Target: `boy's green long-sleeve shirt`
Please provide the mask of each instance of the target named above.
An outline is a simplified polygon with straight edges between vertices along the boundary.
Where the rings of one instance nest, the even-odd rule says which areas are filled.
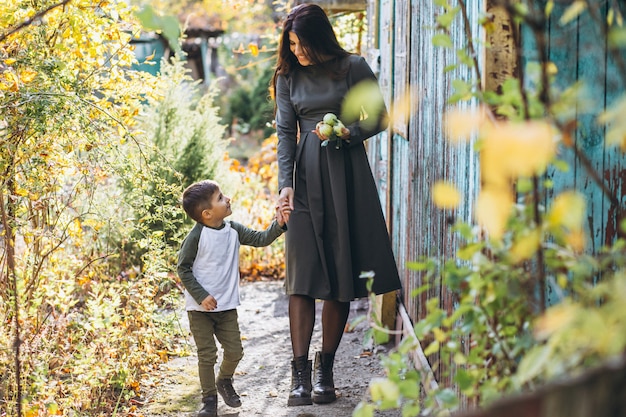
[[[239,249],[240,245],[260,247],[269,245],[285,231],[286,225],[282,229],[275,220],[265,231],[258,231],[233,221],[226,221],[222,229],[214,229],[197,223],[182,243],[178,258],[178,274],[186,290],[186,309],[204,311],[200,304],[209,295],[215,297],[218,303],[218,307],[215,311],[222,311],[234,308],[239,304],[238,284],[239,280]]]

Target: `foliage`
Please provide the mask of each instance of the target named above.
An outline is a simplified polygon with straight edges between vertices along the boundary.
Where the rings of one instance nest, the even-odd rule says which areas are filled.
[[[155,320],[159,291],[162,239],[155,233],[145,242],[152,249],[145,254],[153,259],[144,270],[137,270],[127,263],[129,256],[123,249],[124,240],[140,226],[123,200],[120,184],[139,166],[147,177],[151,175],[146,159],[127,160],[129,146],[141,154],[141,138],[129,134],[145,100],[151,96],[156,80],[148,74],[128,71],[134,59],[129,41],[140,30],[132,24],[132,10],[120,3],[80,1],[40,2],[35,9],[32,2],[9,0],[0,4],[0,121],[3,151],[0,157],[0,205],[2,224],[2,280],[0,287],[1,340],[0,345],[0,411],[9,415],[62,415],[113,414],[116,407],[140,393],[142,375],[178,349],[170,336],[179,333],[174,323]]]
[[[174,256],[180,242],[186,233],[186,227],[193,222],[182,212],[179,202],[182,189],[194,182],[209,178],[220,182],[225,189],[235,182],[225,165],[227,141],[224,137],[225,126],[221,124],[217,108],[213,103],[217,91],[214,85],[202,93],[197,82],[193,82],[181,61],[175,60],[170,63],[164,61],[161,65],[161,74],[151,96],[147,97],[136,119],[137,123],[133,130],[134,137],[143,141],[139,149],[129,143],[125,151],[127,158],[124,163],[132,174],[126,176],[123,183],[125,204],[132,208],[139,222],[136,233],[128,238],[131,244],[135,245],[132,251],[137,258],[132,260],[132,264],[138,264],[143,252],[152,246],[142,239],[156,233],[167,243],[169,249],[168,264],[175,264]],[[145,165],[152,167],[146,172]]]
[[[133,20],[136,10],[118,2],[56,1],[30,2],[11,0],[0,3],[0,128],[3,151],[0,157],[0,222],[2,279],[0,283],[0,368],[0,415],[115,415],[124,412],[135,413],[137,399],[149,383],[154,367],[172,355],[186,355],[188,349],[175,314],[163,313],[180,300],[180,288],[172,270],[175,251],[189,221],[183,217],[177,202],[183,187],[191,181],[207,177],[216,178],[241,201],[239,221],[263,228],[272,219],[276,184],[270,169],[275,169],[275,141],[253,159],[248,173],[225,153],[224,129],[214,104],[215,89],[201,96],[178,62],[164,65],[160,77],[130,70],[134,60],[130,39],[142,30]],[[253,279],[278,276],[283,268],[280,242],[271,247],[243,252],[244,273]]]
[[[573,149],[577,158],[585,160],[585,155],[570,138],[577,121],[572,106],[591,111],[600,125],[606,125],[606,143],[621,146],[626,130],[614,111],[586,105],[581,85],[563,86],[553,63],[544,61],[527,65],[516,78],[507,79],[499,92],[482,90],[480,70],[472,56],[478,49],[474,40],[468,39],[467,44],[454,51],[459,60],[455,67],[468,67],[477,76],[472,80],[454,80],[455,93],[450,97],[450,105],[468,101],[485,105],[473,112],[448,112],[443,127],[453,142],[473,140],[480,159],[482,185],[476,200],[473,222],[456,224],[454,231],[461,244],[449,259],[424,258],[407,265],[422,273],[427,284],[409,296],[416,297],[429,288],[445,288],[456,300],[452,311],[443,310],[439,298],[428,299],[426,316],[416,323],[413,330],[418,339],[425,341],[424,354],[437,361],[431,364],[442,381],[450,379],[453,385],[440,385],[433,390],[428,372],[416,370],[410,355],[421,349],[415,339],[407,338],[391,353],[382,358],[388,377],[370,382],[371,401],[362,402],[352,415],[360,417],[373,416],[376,409],[402,408],[402,416],[445,415],[462,407],[460,397],[470,404],[486,405],[506,393],[527,391],[554,379],[567,377],[626,352],[626,317],[622,307],[626,301],[625,241],[618,237],[610,244],[591,253],[586,237],[586,201],[582,194],[571,190],[555,191],[550,181],[542,179],[547,169],[568,170],[568,164],[558,158],[563,148]],[[547,47],[543,38],[547,18],[553,11],[553,1],[547,1],[545,9],[535,9],[531,2],[503,1],[502,6],[512,21],[530,29],[539,50]],[[433,38],[433,45],[454,50],[448,31],[455,22],[469,22],[462,0],[456,6],[445,0],[434,0],[442,11],[437,17],[438,31]],[[618,5],[607,5],[607,20],[596,19],[607,39],[619,39],[608,48],[619,65],[624,47],[622,19]],[[463,197],[451,182],[443,181],[433,186],[433,201],[443,210],[454,210]],[[581,1],[564,8],[560,21],[563,26],[587,12],[593,17],[598,17],[597,3]],[[611,202],[615,201],[617,190],[608,189],[589,164],[583,164]],[[556,304],[546,309],[548,287]],[[484,29],[488,32],[491,20],[481,18]],[[621,108],[623,98],[616,100],[616,107]],[[416,389],[420,382],[425,391]],[[375,333],[384,331],[375,326]]]
[[[266,228],[275,215],[275,203],[278,199],[277,182],[278,169],[276,155],[277,137],[275,134],[265,139],[261,146],[261,150],[250,157],[246,166],[242,166],[238,161],[232,160],[231,169],[239,173],[243,186],[239,187],[233,198],[233,219],[250,227],[261,230]],[[282,237],[269,246],[257,248],[243,245],[240,250],[240,268],[242,279],[253,281],[264,279],[284,279],[284,238]]]
[[[255,77],[254,85],[250,88],[245,84],[236,88],[229,94],[227,102],[225,104],[225,122],[232,126],[237,128],[241,134],[245,134],[251,131],[261,131],[264,138],[272,134],[274,129],[269,122],[273,119],[273,103],[270,99],[269,95],[268,88],[273,72],[273,68],[267,65],[259,75]]]

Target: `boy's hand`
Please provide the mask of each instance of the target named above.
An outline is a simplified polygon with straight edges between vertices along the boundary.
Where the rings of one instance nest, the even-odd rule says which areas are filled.
[[[294,209],[293,204],[293,187],[284,187],[280,192],[278,201],[277,206],[278,204],[278,208],[276,209],[280,211],[285,223],[289,223],[289,218],[293,209]]]
[[[209,311],[213,310],[218,307],[217,306],[217,302],[215,298],[211,295],[208,295],[201,303],[200,305],[204,308]]]
[[[279,205],[276,205],[275,210],[276,208],[276,220],[279,225],[279,226],[283,227],[285,225],[286,221],[285,217],[283,214],[282,210],[281,210]]]

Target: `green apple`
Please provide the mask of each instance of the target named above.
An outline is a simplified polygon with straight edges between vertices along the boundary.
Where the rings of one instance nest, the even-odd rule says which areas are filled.
[[[334,132],[336,136],[341,137],[343,136],[345,127],[341,121],[337,121],[339,122],[333,127]]]
[[[323,122],[331,126],[335,126],[338,121],[338,119],[336,115],[332,113],[327,113],[323,118]]]
[[[327,138],[330,138],[333,134],[333,128],[330,124],[322,123],[318,125],[318,129],[319,133]]]

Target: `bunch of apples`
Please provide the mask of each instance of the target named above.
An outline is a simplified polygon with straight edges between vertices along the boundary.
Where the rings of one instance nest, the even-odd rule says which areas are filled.
[[[316,126],[319,133],[327,137],[327,139],[322,142],[320,146],[327,146],[329,142],[335,142],[336,149],[340,149],[342,142],[341,136],[343,135],[344,124],[338,118],[334,113],[328,113],[324,116],[322,121],[318,122]]]

